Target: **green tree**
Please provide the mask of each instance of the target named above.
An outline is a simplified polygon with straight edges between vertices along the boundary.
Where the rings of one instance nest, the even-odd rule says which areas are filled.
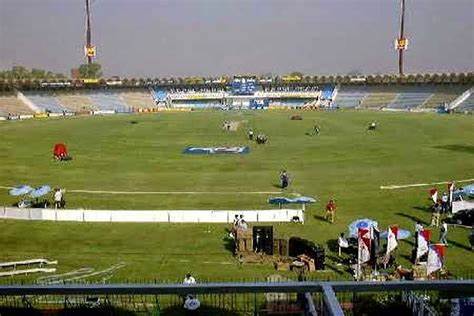
[[[102,77],[101,65],[97,63],[92,63],[90,64],[81,64],[79,67],[79,73],[81,78],[96,79]]]

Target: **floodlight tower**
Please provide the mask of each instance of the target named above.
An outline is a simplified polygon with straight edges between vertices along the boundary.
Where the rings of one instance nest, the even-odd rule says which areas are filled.
[[[93,59],[96,55],[96,47],[92,45],[91,34],[91,5],[90,0],[85,0],[86,23],[86,43],[84,48],[85,56],[87,59],[87,63],[90,64],[92,63]]]
[[[404,72],[403,71],[403,53],[405,49],[406,51],[408,44],[408,40],[409,39],[405,38],[404,31],[405,9],[405,0],[400,0],[400,23],[399,36],[395,41],[395,47],[398,51],[398,55],[399,76],[403,76]]]

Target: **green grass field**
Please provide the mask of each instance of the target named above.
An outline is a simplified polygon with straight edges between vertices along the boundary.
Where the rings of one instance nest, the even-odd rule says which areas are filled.
[[[417,218],[428,224],[430,216],[427,187],[392,190],[380,190],[381,185],[437,182],[446,180],[474,178],[474,118],[469,116],[373,112],[303,112],[303,121],[290,121],[291,112],[192,112],[142,115],[0,122],[0,186],[11,186],[25,183],[34,186],[44,184],[72,189],[123,191],[236,191],[227,195],[102,195],[66,192],[67,208],[122,209],[251,209],[268,208],[266,195],[241,195],[241,191],[277,191],[278,173],[284,167],[295,178],[287,193],[297,193],[316,197],[321,201],[308,208],[305,224],[275,224],[276,234],[283,237],[302,236],[326,245],[357,218],[368,217],[377,220],[381,230],[394,223],[412,231]],[[262,277],[275,272],[271,265],[239,265],[228,249],[224,240],[226,225],[184,224],[110,224],[6,221],[0,221],[0,261],[17,260],[40,257],[59,260],[59,272],[65,272],[87,266],[101,269],[121,261],[128,265],[114,276],[114,280],[139,279],[177,280],[190,270],[200,279],[225,280]],[[470,251],[468,241],[469,229],[451,228],[448,235],[450,246],[447,253],[446,267],[460,276],[473,273],[474,254]],[[203,146],[236,145],[249,145],[252,151],[247,155],[198,156],[182,154],[183,148],[189,145]],[[55,142],[65,142],[75,160],[67,163],[57,163],[52,158],[52,148]],[[336,224],[329,224],[322,219],[325,202],[332,196],[338,201]],[[269,143],[260,147],[245,138],[247,126],[268,135]],[[329,252],[328,272],[319,273],[315,277],[350,277],[330,259],[335,255]],[[400,243],[397,259],[408,267],[411,239]],[[223,132],[220,124],[225,120],[243,121],[238,132]],[[17,200],[9,196],[7,189],[0,189],[0,204],[11,205]],[[321,126],[322,134],[316,137],[306,136],[315,121]],[[374,133],[366,133],[366,125],[376,119],[381,127]],[[438,231],[434,231],[433,238],[438,239]]]

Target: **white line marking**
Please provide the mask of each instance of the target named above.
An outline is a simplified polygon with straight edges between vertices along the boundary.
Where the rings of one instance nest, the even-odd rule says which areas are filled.
[[[254,192],[246,191],[248,192],[228,191],[220,191],[222,192],[215,191],[211,192],[201,191],[105,191],[83,190],[66,190],[70,193],[79,193],[102,194],[119,194],[142,195],[183,195],[206,194],[218,194],[222,195],[237,194],[280,194],[283,192],[277,191],[260,191]]]
[[[389,190],[405,188],[414,187],[418,187],[436,185],[443,184],[447,184],[451,181],[445,181],[441,182],[427,183],[411,184],[401,185],[396,185],[380,186],[380,189],[385,189]],[[458,183],[469,182],[474,181],[474,179],[465,179],[463,180],[452,180],[456,183]]]
[[[282,194],[282,191],[245,191],[241,192],[237,191],[179,191],[116,191],[94,190],[76,190],[72,189],[70,190],[66,190],[66,192],[71,193],[78,193],[101,194],[111,194],[134,195],[186,195],[209,194],[220,195],[243,194],[253,194],[257,195],[264,194]],[[4,186],[0,186],[0,188],[5,189],[11,189],[14,187]],[[295,192],[291,194],[296,194]]]

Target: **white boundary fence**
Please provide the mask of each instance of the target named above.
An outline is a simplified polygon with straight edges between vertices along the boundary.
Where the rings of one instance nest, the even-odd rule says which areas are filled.
[[[139,223],[150,222],[173,223],[232,223],[235,215],[243,215],[246,222],[290,222],[295,216],[304,223],[304,211],[301,209],[283,209],[261,210],[86,210],[24,209],[8,207],[3,207],[0,211],[0,219],[33,220],[56,221],[97,222],[134,222]]]

